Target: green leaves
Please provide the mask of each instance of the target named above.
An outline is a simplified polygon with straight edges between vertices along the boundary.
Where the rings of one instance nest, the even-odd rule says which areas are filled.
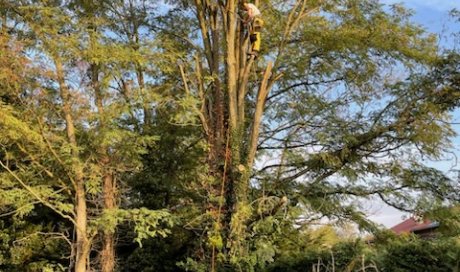
[[[135,241],[142,247],[142,240],[150,237],[154,237],[159,236],[164,238],[171,233],[169,229],[173,226],[174,220],[168,212],[164,210],[154,211],[149,210],[144,208],[127,211],[135,225],[134,229],[137,235]]]
[[[134,231],[136,235],[135,241],[142,247],[142,241],[149,238],[161,237],[165,237],[171,233],[170,229],[172,228],[176,220],[167,210],[150,210],[146,208],[140,208],[138,209],[110,209],[104,210],[102,216],[94,222],[94,226],[97,230],[101,230],[105,233],[114,233],[117,226],[123,222],[127,223],[134,226]]]
[[[446,205],[458,202],[458,189],[449,177],[422,164],[423,158],[438,159],[451,147],[450,140],[455,134],[449,123],[449,112],[459,106],[459,52],[440,52],[434,35],[411,22],[411,11],[400,5],[384,8],[378,1],[358,0],[304,1],[260,1],[264,21],[262,49],[252,67],[246,67],[245,25],[237,32],[228,24],[238,11],[221,6],[220,1],[143,1],[8,1],[0,4],[1,15],[6,24],[0,33],[0,91],[0,160],[4,166],[0,171],[0,212],[6,223],[30,226],[23,234],[11,227],[5,235],[3,262],[14,260],[12,271],[25,269],[19,262],[32,260],[46,243],[35,236],[22,240],[34,231],[59,233],[68,238],[73,231],[90,243],[91,252],[85,254],[92,257],[102,247],[100,236],[107,237],[116,233],[150,249],[142,251],[162,252],[171,264],[184,259],[186,268],[209,271],[214,260],[217,270],[229,264],[233,270],[263,270],[280,255],[287,240],[301,240],[303,249],[318,246],[324,259],[330,255],[318,237],[303,236],[302,229],[313,221],[325,218],[357,222],[362,229],[375,230],[360,209],[358,199],[380,198],[389,205],[405,210],[426,211],[433,207],[454,222],[459,219],[444,209]],[[267,101],[257,101],[263,71],[270,60],[274,68],[264,84],[272,88]],[[256,104],[265,108],[259,140],[250,138]],[[255,143],[260,150],[255,169],[248,169],[245,161],[250,143]],[[70,261],[37,262],[27,269],[61,269]],[[236,99],[238,131],[229,131],[229,119],[236,108],[230,109],[230,98]],[[345,245],[340,249],[354,258],[336,257],[358,263],[353,245]],[[158,239],[168,237],[179,254],[173,255]],[[12,258],[8,249],[15,239],[24,241]],[[89,231],[76,224],[77,213],[81,216],[78,222],[89,222]],[[173,226],[186,236],[171,237]],[[236,34],[237,40],[228,45],[230,34]],[[229,48],[236,49],[236,57],[232,59]],[[62,251],[57,245],[49,251]]]

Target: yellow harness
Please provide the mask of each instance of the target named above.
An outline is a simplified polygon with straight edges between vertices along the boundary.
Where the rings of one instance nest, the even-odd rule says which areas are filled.
[[[261,47],[261,30],[264,25],[264,20],[259,17],[255,17],[257,18],[254,18],[251,29],[250,37],[251,45],[252,43],[251,51],[254,52],[259,52]]]

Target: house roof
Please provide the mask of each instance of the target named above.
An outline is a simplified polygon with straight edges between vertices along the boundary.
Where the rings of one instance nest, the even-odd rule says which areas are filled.
[[[433,222],[429,220],[418,221],[414,218],[412,217],[392,227],[391,230],[397,234],[415,232],[436,228],[440,225],[439,224],[438,222]]]

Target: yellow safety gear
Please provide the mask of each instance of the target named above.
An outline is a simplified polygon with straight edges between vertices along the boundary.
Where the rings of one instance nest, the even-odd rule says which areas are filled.
[[[251,50],[254,52],[258,52],[260,51],[261,43],[261,33],[259,32],[255,32],[250,36],[252,36],[251,38],[252,46]]]

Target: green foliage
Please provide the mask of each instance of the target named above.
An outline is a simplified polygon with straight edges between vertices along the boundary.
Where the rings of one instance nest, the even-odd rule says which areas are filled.
[[[396,236],[390,232],[379,233],[375,239],[375,243],[371,247],[374,252],[374,260],[379,266],[389,271],[425,271],[429,270],[436,271],[457,271],[459,267],[458,259],[460,250],[459,240],[457,235],[443,234],[442,229],[437,229],[435,236],[430,239],[422,239],[418,236],[405,234],[406,235]]]
[[[0,270],[5,271],[42,271],[43,267],[51,271],[64,271],[67,264],[65,260],[70,253],[70,248],[66,241],[67,237],[60,232],[63,226],[53,225],[48,222],[53,219],[53,215],[49,210],[42,208],[39,213],[35,212],[20,218],[1,218],[0,225],[2,232],[0,236]]]
[[[378,263],[379,267],[385,268],[385,271],[421,271],[457,271],[459,268],[460,246],[457,239],[444,239],[429,241],[421,240],[411,237],[408,238],[396,239],[385,246],[381,252],[380,259]]]
[[[303,250],[300,248],[292,248],[293,251],[285,252],[286,248],[280,251],[281,256],[270,266],[268,271],[301,271],[314,268],[318,271],[329,271],[334,267],[336,271],[362,271],[363,267],[370,271],[444,271],[457,271],[459,267],[458,261],[460,249],[457,237],[429,240],[422,240],[414,236],[405,236],[397,237],[392,234],[388,235],[380,234],[369,244],[361,240],[343,240],[333,245],[326,248],[316,247],[312,244],[306,245],[309,249]]]
[[[117,226],[126,221],[134,224],[134,231],[136,234],[135,240],[142,248],[142,241],[148,238],[152,238],[157,236],[164,237],[171,233],[170,229],[173,225],[175,220],[167,210],[151,210],[144,208],[138,209],[117,209],[105,210],[98,220],[94,222],[95,228],[107,233],[114,233]]]
[[[121,271],[177,271],[178,267],[191,271],[209,271],[212,262],[221,271],[301,271],[318,264],[323,268],[335,265],[336,271],[358,270],[361,263],[374,264],[388,271],[407,271],[413,262],[424,263],[433,271],[453,269],[459,254],[453,241],[419,241],[413,238],[389,239],[370,248],[361,241],[340,241],[332,228],[308,229],[309,224],[325,218],[339,222],[355,222],[362,229],[375,231],[376,227],[366,218],[356,200],[371,200],[377,197],[389,205],[406,211],[429,212],[446,221],[445,234],[458,234],[458,210],[449,206],[458,204],[459,186],[444,173],[423,164],[423,159],[440,159],[451,146],[451,139],[455,134],[450,124],[450,113],[460,105],[458,52],[443,52],[437,45],[436,35],[411,22],[411,11],[400,5],[384,8],[378,1],[358,0],[318,1],[260,1],[265,22],[262,50],[249,75],[246,92],[238,101],[244,105],[241,125],[228,132],[230,110],[228,47],[228,15],[238,13],[219,6],[220,1],[82,1],[39,0],[35,1],[0,1],[0,58],[0,236],[0,271],[61,271],[73,262],[59,253],[69,253],[76,226],[77,195],[83,193],[90,228],[85,237],[92,242],[91,259],[101,247],[100,235],[115,234],[122,239],[117,249]],[[256,103],[266,106],[257,143],[259,151],[254,169],[246,169],[246,160]],[[262,75],[268,61],[274,63],[268,86],[272,87],[267,101],[256,101]],[[198,3],[206,4],[204,20],[198,18]],[[78,192],[77,181],[83,183],[84,192]],[[246,52],[242,51],[237,66],[242,63]],[[113,197],[113,208],[105,202]],[[54,239],[43,239],[51,233]]]
[[[54,233],[71,240],[76,236],[67,237],[78,228],[76,204],[77,182],[84,182],[87,209],[83,211],[88,218],[90,230],[85,234],[88,241],[93,241],[94,236],[104,233],[114,233],[120,224],[130,224],[136,235],[133,239],[140,244],[145,239],[158,236],[166,237],[175,221],[165,209],[154,211],[143,208],[120,207],[116,209],[105,209],[106,188],[104,179],[110,172],[115,188],[122,187],[121,177],[133,175],[142,168],[141,155],[146,154],[159,138],[155,135],[145,135],[139,127],[142,121],[138,110],[152,102],[159,95],[143,96],[146,87],[151,91],[151,86],[130,86],[114,91],[109,88],[126,75],[134,74],[132,66],[137,65],[148,66],[145,57],[159,56],[144,48],[140,52],[130,45],[103,34],[112,23],[98,13],[105,9],[92,10],[94,16],[88,14],[85,5],[80,7],[78,3],[66,3],[59,1],[40,1],[15,3],[2,2],[0,7],[8,17],[8,21],[21,26],[11,30],[12,37],[6,35],[3,23],[0,42],[6,49],[11,42],[11,50],[3,52],[0,56],[1,77],[16,73],[0,89],[0,129],[5,132],[0,139],[0,163],[0,182],[0,212],[11,221],[24,220],[25,225],[36,226],[30,219],[31,214],[50,209],[61,217],[46,218],[41,224],[53,226]],[[52,261],[53,253],[49,259],[40,255],[40,245],[27,238],[27,243],[13,252],[5,264],[9,265],[14,256],[22,256],[25,264],[30,259],[39,258],[39,262],[29,269],[60,270]],[[69,267],[75,254],[60,261],[63,267]],[[69,135],[69,128],[74,127],[75,141]],[[116,205],[123,196],[113,195]],[[23,238],[13,236],[11,242]],[[28,59],[28,66],[19,66]],[[54,247],[52,251],[65,252]],[[4,99],[6,92],[12,96]],[[14,47],[17,41],[20,51]],[[130,116],[135,119],[124,122]],[[96,249],[101,245],[95,244],[92,248]],[[17,77],[27,72],[27,76]],[[65,111],[68,105],[71,111]],[[62,227],[54,229],[57,224]]]
[[[159,236],[164,237],[170,233],[169,229],[160,229],[160,223],[164,224],[170,228],[173,224],[173,219],[166,217],[170,214],[165,211],[152,211],[145,209],[133,210],[129,211],[129,213],[132,217],[131,219],[135,224],[135,231],[137,234],[135,241],[139,243],[140,246],[142,246],[141,240],[151,237]]]
[[[178,263],[178,266],[184,268],[186,272],[187,271],[190,271],[203,272],[207,271],[208,267],[205,263],[201,263],[191,258],[188,258],[184,261],[182,261]]]

